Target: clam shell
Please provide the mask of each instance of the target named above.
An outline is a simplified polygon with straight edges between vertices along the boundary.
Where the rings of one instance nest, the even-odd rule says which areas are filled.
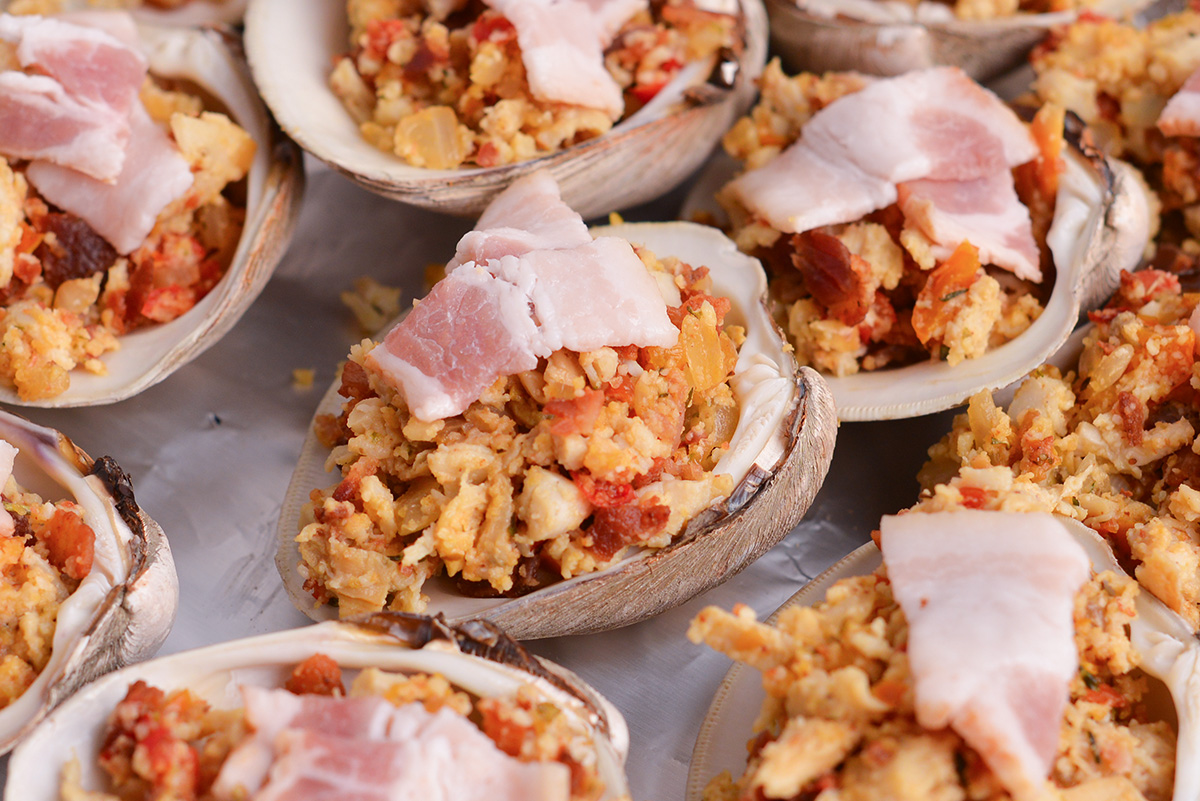
[[[178,583],[168,543],[160,527],[137,507],[128,478],[108,456],[94,462],[61,433],[31,423],[15,415],[0,410],[0,438],[20,449],[14,472],[19,484],[48,500],[68,498],[83,507],[84,518],[96,534],[93,568],[74,593],[62,604],[58,616],[51,659],[44,670],[22,696],[0,711],[0,754],[7,751],[57,705],[85,683],[109,671],[151,655],[162,644],[173,622],[178,601]]]
[[[546,168],[559,184],[564,201],[587,219],[656,198],[680,183],[699,166],[722,135],[751,102],[766,56],[766,14],[761,0],[736,0],[743,16],[745,46],[730,87],[706,82],[713,64],[691,64],[649,104],[613,127],[608,134],[559,152],[516,164],[493,168],[438,170],[415,167],[368,144],[328,84],[328,73],[334,57],[347,49],[348,27],[343,4],[321,0],[252,0],[246,16],[246,49],[258,87],[283,129],[305,149],[369,190],[409,204],[458,215],[478,215],[492,197],[518,177]]]
[[[741,321],[748,329],[733,381],[743,409],[729,452],[716,467],[729,472],[737,482],[732,497],[694,518],[674,544],[655,552],[639,552],[598,573],[577,576],[517,598],[467,599],[436,579],[425,584],[430,609],[456,621],[480,617],[497,623],[519,640],[600,631],[629,625],[660,613],[729,578],[782,539],[797,524],[812,501],[829,467],[836,429],[832,399],[823,380],[809,368],[796,369],[765,306],[766,280],[759,261],[738,252],[732,242],[714,229],[689,223],[642,223],[594,229],[596,235],[615,235],[646,246],[660,257],[674,255],[691,264],[709,266],[715,294],[728,296],[734,304],[728,320]],[[295,539],[309,491],[336,481],[323,468],[327,452],[310,431],[285,498],[280,519],[276,562],[290,596],[299,609],[317,620],[336,618],[335,608],[315,606],[297,569],[300,559]],[[317,413],[338,413],[341,403],[336,382],[323,397]]]
[[[1023,334],[979,357],[955,365],[934,361],[840,377],[826,377],[842,421],[901,419],[945,410],[959,405],[979,391],[1011,385],[1056,352],[1077,325],[1081,313],[1100,306],[1117,287],[1121,270],[1133,270],[1140,262],[1149,239],[1151,215],[1148,191],[1139,173],[1126,163],[1100,156],[1096,151],[1069,149],[1066,158],[1067,169],[1061,179],[1054,218],[1047,239],[1057,270],[1056,282],[1042,315]],[[723,156],[711,162],[685,204],[683,216],[714,210],[713,196],[737,171],[733,160]]]
[[[1165,684],[1174,702],[1178,730],[1174,801],[1193,801],[1200,797],[1200,643],[1186,623],[1145,589],[1136,598],[1137,616],[1130,625],[1131,641],[1142,657],[1142,669]],[[729,670],[717,691],[703,721],[690,762],[685,800],[702,801],[705,785],[724,769],[736,776],[744,773],[746,761],[745,744],[750,737],[764,697],[759,673],[747,665],[737,663]],[[767,620],[773,623],[783,608],[799,605],[811,606],[821,601],[830,587],[843,578],[868,575],[882,563],[882,555],[874,543],[867,543],[849,554],[796,593]],[[1106,542],[1094,531],[1073,519],[1058,517],[1089,555],[1095,571],[1123,571]]]
[[[852,70],[879,75],[892,75],[937,65],[958,66],[978,81],[986,81],[1020,65],[1030,51],[1054,26],[1071,23],[1079,15],[1073,11],[1033,14],[1024,13],[991,20],[958,20],[947,7],[935,2],[923,2],[914,10],[906,4],[859,0],[840,2],[833,0],[765,0],[770,19],[772,48],[790,69],[819,72]],[[1116,17],[1146,5],[1149,0],[1111,0],[1095,10]]]
[[[95,763],[107,715],[124,696],[130,684],[140,679],[167,691],[188,688],[217,708],[241,707],[239,685],[281,686],[297,663],[318,652],[335,659],[346,673],[369,667],[402,672],[437,672],[455,685],[481,697],[511,694],[522,684],[533,683],[558,707],[584,725],[594,736],[599,773],[607,788],[602,799],[616,799],[629,793],[623,767],[629,744],[627,727],[619,712],[582,680],[565,669],[532,656],[494,627],[477,623],[457,629],[426,617],[383,613],[352,622],[332,622],[215,645],[146,662],[109,675],[89,685],[52,714],[15,752],[9,764],[5,801],[49,801],[59,799],[59,769],[75,755],[81,760],[84,786],[100,786],[101,773]]]
[[[108,375],[95,375],[79,370],[71,372],[69,389],[54,398],[36,401],[21,401],[13,388],[0,386],[0,403],[53,408],[106,404],[126,399],[154,385],[203,352],[232,327],[263,288],[286,248],[300,205],[304,181],[301,151],[278,130],[255,91],[235,36],[222,31],[163,27],[141,24],[139,30],[153,75],[191,81],[222,102],[232,118],[248,131],[259,146],[247,180],[247,213],[242,236],[226,275],[211,292],[184,315],[166,324],[140,329],[120,337],[121,349],[103,357]]]

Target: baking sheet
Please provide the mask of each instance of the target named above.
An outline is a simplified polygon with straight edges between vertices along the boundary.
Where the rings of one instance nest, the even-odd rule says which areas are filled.
[[[92,456],[111,455],[131,474],[139,503],[166,530],[180,575],[181,601],[176,625],[160,653],[164,654],[244,636],[306,625],[310,622],[290,604],[274,565],[275,528],[284,493],[314,408],[350,346],[364,335],[337,296],[362,274],[405,290],[405,303],[420,291],[426,265],[446,262],[470,222],[406,207],[376,196],[310,161],[308,192],[293,243],[264,292],[227,336],[196,360],[138,397],[111,406],[57,411],[7,407],[39,423],[61,429]],[[866,540],[881,516],[914,503],[918,492],[915,476],[929,447],[950,427],[951,412],[912,420],[842,425],[829,478],[803,522],[778,546],[730,581],[655,619],[615,632],[531,642],[529,648],[574,670],[614,702],[629,722],[632,749],[627,766],[635,801],[683,799],[690,756],[703,716],[730,663],[727,658],[685,640],[687,623],[704,605],[746,603],[765,617],[807,581]],[[687,185],[660,201],[625,215],[630,219],[673,219]],[[317,371],[312,389],[295,389],[291,372],[298,367]]]

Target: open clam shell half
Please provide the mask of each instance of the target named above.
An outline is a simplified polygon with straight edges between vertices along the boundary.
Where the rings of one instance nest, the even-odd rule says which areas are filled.
[[[1136,598],[1136,617],[1130,622],[1130,640],[1141,656],[1141,669],[1165,685],[1172,699],[1178,724],[1174,801],[1193,801],[1200,797],[1200,686],[1200,643],[1186,622],[1144,589]],[[740,662],[731,668],[716,693],[699,732],[689,769],[685,801],[701,801],[707,783],[724,769],[736,776],[745,771],[747,743],[765,697],[759,672]],[[823,600],[828,589],[840,579],[871,574],[883,561],[878,547],[868,542],[839,561],[795,594],[781,609],[797,605],[811,606]],[[1086,551],[1095,571],[1123,571],[1108,544],[1097,533],[1076,520],[1057,517]],[[767,622],[776,621],[778,610]]]
[[[541,169],[548,170],[561,188],[563,200],[586,219],[653,199],[679,184],[698,167],[738,115],[744,112],[755,94],[755,82],[766,61],[767,20],[762,0],[738,0],[745,46],[738,61],[690,64],[647,105],[616,125],[603,136],[539,158],[502,167],[443,170],[414,167],[368,143],[329,86],[328,73],[334,57],[347,49],[348,25],[343,4],[321,0],[253,0],[246,15],[246,49],[259,89],[284,130],[308,151],[371,191],[409,204],[457,215],[478,215],[494,195],[520,177]]]
[[[836,429],[833,402],[824,381],[808,367],[797,370],[766,307],[766,279],[758,261],[737,251],[733,243],[716,230],[689,223],[648,223],[611,226],[594,230],[595,235],[617,236],[647,247],[659,257],[676,256],[688,264],[710,267],[714,294],[729,297],[733,305],[728,320],[745,327],[747,338],[740,351],[733,383],[742,411],[728,452],[715,469],[734,476],[733,495],[695,517],[672,544],[660,550],[634,553],[601,572],[574,577],[516,598],[466,598],[438,579],[425,583],[429,611],[445,614],[452,622],[480,617],[497,623],[519,640],[600,631],[629,625],[669,609],[732,576],[782,539],[799,521],[811,503],[830,465]],[[329,606],[316,607],[298,569],[300,557],[295,538],[301,527],[302,509],[312,489],[332,483],[324,465],[327,451],[310,431],[288,490],[280,519],[277,565],[294,604],[314,619],[335,619],[337,610]],[[323,398],[317,413],[337,413],[341,403],[336,382]]]
[[[955,18],[950,7],[938,2],[905,3],[880,0],[765,0],[771,23],[771,45],[791,69],[818,72],[852,70],[879,75],[897,75],[911,70],[940,65],[958,66],[976,80],[986,81],[1020,65],[1030,51],[1055,26],[1074,22],[1078,12],[1024,13],[988,20],[964,20]],[[1099,11],[1113,17],[1136,11],[1150,0],[1111,0],[1101,4]]]
[[[423,616],[382,613],[351,622],[333,622],[220,644],[149,661],[112,674],[92,683],[48,718],[17,750],[9,765],[5,801],[48,801],[59,799],[60,768],[74,756],[81,761],[83,787],[101,787],[100,771],[95,762],[108,714],[124,696],[131,683],[139,679],[166,691],[187,688],[218,709],[241,707],[240,685],[281,687],[296,664],[318,652],[338,662],[347,681],[352,671],[373,667],[386,671],[439,673],[455,686],[479,697],[510,695],[524,684],[533,684],[557,707],[583,726],[594,742],[599,777],[606,787],[602,799],[617,799],[629,793],[623,767],[629,745],[627,726],[617,709],[575,675],[557,665],[537,659],[492,626],[478,623],[456,628]]]
[[[108,373],[99,376],[79,370],[72,372],[68,390],[46,400],[23,401],[12,387],[0,387],[0,403],[57,408],[106,404],[126,399],[158,383],[220,339],[236,322],[262,290],[284,252],[298,214],[304,182],[301,150],[278,130],[254,88],[236,36],[216,29],[203,30],[138,24],[141,43],[154,76],[189,82],[219,102],[234,120],[252,136],[258,147],[247,180],[245,225],[231,264],[219,284],[189,311],[168,323],[140,329],[120,337],[121,349],[103,357]]]
[[[1009,386],[1056,352],[1072,333],[1082,313],[1100,306],[1117,287],[1121,270],[1133,270],[1142,259],[1152,226],[1151,202],[1143,179],[1131,165],[1101,156],[1093,150],[1073,148],[1065,150],[1066,171],[1061,177],[1054,216],[1047,238],[1056,269],[1055,284],[1042,314],[1023,334],[983,355],[952,366],[942,361],[928,361],[902,367],[826,378],[836,402],[841,421],[898,419],[934,413],[960,405],[978,391]],[[734,161],[722,157],[711,162],[685,204],[683,216],[716,211],[712,196],[735,175]]]
[[[20,485],[47,500],[69,499],[82,508],[84,520],[96,534],[92,569],[58,611],[51,659],[32,685],[17,699],[0,711],[0,754],[8,750],[47,713],[85,683],[109,671],[151,655],[162,644],[173,622],[178,600],[178,586],[173,560],[165,537],[159,526],[136,506],[128,478],[108,456],[94,462],[61,433],[31,423],[22,418],[0,410],[0,438],[19,449],[14,474]]]

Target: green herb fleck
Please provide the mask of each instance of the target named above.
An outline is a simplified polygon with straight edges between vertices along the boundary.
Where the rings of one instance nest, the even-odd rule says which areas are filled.
[[[1080,670],[1080,676],[1086,687],[1090,690],[1095,690],[1102,684],[1096,676],[1086,669],[1081,667]]]
[[[940,298],[941,302],[947,302],[952,299],[966,293],[968,289],[964,288],[962,289],[954,290]]]
[[[946,345],[942,344],[940,348],[940,352],[939,356],[940,360],[944,361],[948,360],[948,357],[950,353],[950,348]]]

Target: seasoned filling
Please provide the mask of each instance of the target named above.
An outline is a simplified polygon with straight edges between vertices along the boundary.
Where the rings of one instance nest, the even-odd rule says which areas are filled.
[[[448,575],[462,594],[490,596],[522,594],[554,581],[602,569],[620,559],[630,547],[662,548],[681,532],[692,517],[732,492],[732,477],[712,470],[727,448],[738,419],[738,404],[729,385],[743,331],[723,321],[731,303],[712,293],[708,270],[636,249],[643,264],[679,290],[680,303],[667,311],[680,336],[675,347],[604,347],[584,354],[560,349],[529,371],[497,380],[461,414],[427,423],[413,416],[402,398],[364,359],[374,343],[355,345],[342,372],[341,395],[347,399],[339,416],[318,416],[315,433],[333,451],[328,464],[340,467],[342,479],[336,486],[313,491],[298,540],[305,586],[319,603],[336,601],[342,616],[381,609],[420,611],[427,604],[421,588],[430,577]]]
[[[930,449],[930,459],[919,477],[924,491],[917,507],[928,511],[964,507],[1018,511],[1047,511],[1076,518],[1108,538],[1117,554],[1131,566],[1138,581],[1191,624],[1200,629],[1200,587],[1196,567],[1200,562],[1195,526],[1200,519],[1200,458],[1196,452],[1200,407],[1194,315],[1200,295],[1182,292],[1177,276],[1155,270],[1122,275],[1120,290],[1103,310],[1090,314],[1095,327],[1086,334],[1078,363],[1065,375],[1052,365],[1037,369],[1022,383],[1007,411],[997,406],[988,392],[976,395],[945,438]]]
[[[983,760],[952,729],[925,730],[916,721],[912,674],[907,653],[908,625],[883,567],[871,575],[840,580],[815,607],[791,606],[781,611],[774,626],[757,622],[753,610],[739,605],[732,614],[715,607],[705,608],[693,622],[688,636],[761,671],[766,696],[748,747],[750,754],[745,774],[735,779],[726,772],[711,780],[704,797],[709,801],[755,798],[816,798],[827,790],[848,801],[875,799],[970,799],[995,801],[1010,798]],[[1127,626],[1133,615],[1137,584],[1125,576],[1108,571],[1092,577],[1075,597],[1074,622],[1080,668],[1071,685],[1050,780],[1071,798],[1121,798],[1166,801],[1172,797],[1176,737],[1167,722],[1151,721],[1147,709],[1148,679],[1137,669],[1139,658],[1129,641]]]
[[[27,401],[53,398],[67,390],[73,369],[101,375],[107,372],[103,354],[119,349],[121,334],[173,320],[189,310],[215,286],[229,266],[240,236],[245,213],[240,200],[231,200],[224,190],[245,177],[256,149],[251,137],[223,114],[205,110],[201,97],[171,85],[147,79],[140,90],[140,102],[155,125],[168,134],[169,157],[183,156],[178,171],[185,182],[191,175],[191,187],[145,219],[149,234],[124,256],[112,242],[122,240],[112,233],[100,234],[88,221],[47,201],[35,187],[32,168],[46,169],[48,164],[0,154],[0,379]],[[104,202],[83,202],[88,214],[107,217],[104,224],[123,228],[133,212],[103,210]],[[67,193],[58,175],[74,175],[68,194],[92,191],[83,184],[94,179],[53,165],[56,191]],[[129,154],[126,174],[153,169],[136,152]],[[16,65],[13,47],[0,41],[0,65]],[[154,191],[165,179],[150,175],[132,195]]]
[[[243,754],[225,764],[234,751],[255,741],[256,721],[278,734],[271,738],[294,749],[307,742],[320,741],[327,750],[352,742],[359,756],[340,759],[343,783],[358,769],[353,781],[360,786],[386,780],[387,762],[364,765],[361,755],[367,752],[390,755],[401,749],[412,755],[416,746],[397,737],[390,744],[376,734],[382,713],[378,703],[317,703],[314,714],[304,715],[303,698],[313,696],[355,699],[382,699],[393,706],[392,714],[424,720],[445,711],[437,732],[426,728],[424,737],[443,738],[456,728],[470,727],[469,736],[485,736],[494,755],[486,759],[512,760],[523,765],[548,765],[568,775],[571,801],[591,801],[603,793],[591,735],[533,686],[524,684],[512,696],[478,697],[454,686],[440,674],[392,673],[370,668],[357,673],[346,693],[339,665],[327,656],[316,654],[295,667],[283,691],[242,688],[248,707],[216,710],[188,689],[165,692],[140,680],[131,685],[126,695],[109,716],[97,760],[108,785],[99,792],[82,789],[80,764],[76,759],[64,766],[60,794],[64,801],[80,798],[128,801],[161,801],[169,798],[220,801],[246,797],[240,777],[255,773]],[[265,791],[304,767],[277,754]],[[460,743],[451,746],[441,739],[430,753],[435,762],[452,753],[468,753]],[[360,727],[363,709],[370,710],[374,720],[364,732],[349,734]],[[325,781],[338,781],[338,768],[324,763]],[[314,717],[322,724],[313,730]],[[452,770],[468,767],[447,765]]]
[[[1029,213],[1026,234],[1033,259],[1021,278],[991,262],[980,227],[948,247],[931,241],[945,198],[927,204],[916,193],[941,184],[939,180],[899,183],[899,201],[881,205],[852,223],[799,225],[799,232],[781,231],[783,212],[751,211],[743,193],[749,173],[774,162],[786,148],[801,139],[802,128],[831,103],[864,90],[871,80],[855,73],[785,75],[777,60],[769,63],[762,77],[760,102],[724,136],[724,148],[748,171],[716,196],[732,220],[732,236],[742,250],[761,259],[770,274],[775,316],[794,347],[798,361],[836,377],[931,359],[955,364],[980,355],[1018,336],[1040,315],[1053,283],[1053,265],[1044,239],[1053,216],[1059,176],[1062,171],[1063,115],[1050,105],[1041,110],[1028,130],[1037,156],[1011,170],[1016,217]],[[846,196],[844,175],[863,176],[853,166],[816,184],[840,188],[812,205],[854,204],[860,199]],[[811,172],[829,169],[824,152],[805,165]],[[889,126],[888,118],[860,120],[853,128]],[[1005,183],[1007,169],[992,177]],[[771,199],[788,200],[778,189]],[[870,183],[864,191],[877,191],[882,187]],[[1030,276],[1041,270],[1041,283]],[[962,192],[951,203],[968,197]]]
[[[50,659],[59,609],[92,569],[94,532],[83,519],[81,507],[69,500],[47,501],[18,485],[15,478],[9,477],[0,487],[3,503],[0,522],[0,618],[4,623],[0,628],[0,708],[12,703],[33,683]],[[0,462],[8,444],[0,441]],[[7,528],[11,517],[12,529]]]
[[[1107,152],[1138,165],[1163,206],[1163,233],[1159,236],[1158,265],[1169,269],[1178,261],[1184,267],[1193,266],[1200,255],[1200,196],[1200,141],[1194,136],[1166,136],[1155,126],[1164,107],[1200,66],[1200,53],[1193,44],[1200,33],[1200,14],[1189,10],[1156,20],[1141,29],[1099,16],[1088,16],[1071,25],[1057,30],[1035,51],[1031,59],[1036,75],[1032,88],[1042,101],[1055,103],[1075,112],[1087,123],[1099,145]]]
[[[492,167],[527,160],[600,136],[649,101],[688,63],[710,58],[723,48],[740,48],[736,17],[698,9],[692,0],[658,0],[624,21],[602,53],[597,48],[595,69],[615,81],[612,90],[619,114],[587,105],[597,93],[587,92],[577,100],[549,99],[531,89],[514,25],[504,15],[476,0],[390,0],[368,3],[352,0],[347,4],[351,29],[350,52],[338,61],[329,80],[369,143],[418,167],[449,169],[464,166]],[[576,65],[567,58],[548,70],[551,81],[566,80]],[[592,34],[577,31],[563,39],[573,41]],[[561,20],[547,24],[551,29],[566,24]]]

